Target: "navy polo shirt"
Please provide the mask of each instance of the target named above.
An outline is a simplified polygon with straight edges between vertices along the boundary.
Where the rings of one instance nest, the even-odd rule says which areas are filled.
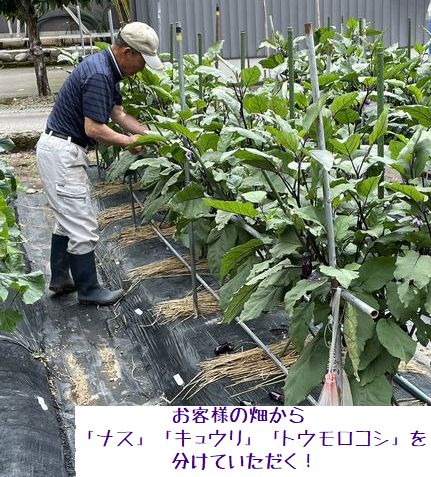
[[[52,130],[70,136],[88,145],[96,143],[85,134],[84,123],[84,118],[87,117],[99,123],[108,124],[113,105],[122,105],[122,100],[119,85],[122,75],[111,50],[107,49],[102,52],[89,56],[76,68],[71,73],[60,90],[53,109],[48,119],[47,126]]]

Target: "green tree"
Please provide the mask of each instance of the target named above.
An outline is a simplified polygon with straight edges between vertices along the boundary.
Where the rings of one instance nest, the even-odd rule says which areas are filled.
[[[27,24],[27,28],[29,40],[29,50],[34,62],[37,84],[39,96],[45,96],[50,94],[50,90],[42,45],[40,38],[38,26],[38,19],[44,14],[51,9],[61,8],[65,2],[62,0],[0,0],[0,13],[8,18],[18,19]],[[89,4],[91,0],[81,0],[80,5],[85,6]]]

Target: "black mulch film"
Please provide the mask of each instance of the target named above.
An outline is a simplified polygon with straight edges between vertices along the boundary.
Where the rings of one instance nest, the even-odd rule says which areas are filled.
[[[229,340],[237,350],[246,350],[257,346],[237,324],[220,324],[221,314],[174,322],[167,325],[154,324],[153,306],[163,301],[188,296],[192,292],[189,276],[145,280],[135,287],[116,308],[80,307],[75,294],[55,300],[47,292],[41,301],[31,306],[19,305],[25,317],[13,335],[0,334],[0,476],[15,477],[28,476],[74,476],[74,409],[76,405],[237,405],[243,400],[259,405],[280,405],[269,398],[268,391],[282,392],[282,383],[267,386],[258,381],[232,387],[232,381],[224,379],[208,385],[190,399],[184,399],[177,376],[186,384],[200,372],[199,363],[213,357],[215,347]],[[111,288],[122,285],[128,288],[127,272],[136,267],[174,256],[159,239],[152,239],[121,249],[113,238],[121,229],[132,226],[132,219],[114,222],[102,230],[97,252],[102,280]],[[16,202],[16,209],[21,227],[28,240],[24,250],[31,270],[42,270],[49,280],[49,254],[52,219],[43,194],[20,194]],[[287,337],[288,325],[284,312],[279,310],[247,324],[265,344],[271,344]],[[401,374],[431,396],[431,381],[429,367],[422,364]],[[130,203],[130,195],[126,192],[96,200],[99,210]],[[419,400],[395,384],[395,397],[402,404],[419,404]],[[93,184],[99,181],[96,167],[91,167],[89,171]],[[180,253],[186,255],[187,249],[170,241]],[[203,275],[210,285],[217,288],[211,276]],[[319,388],[312,392],[315,399],[319,396]]]

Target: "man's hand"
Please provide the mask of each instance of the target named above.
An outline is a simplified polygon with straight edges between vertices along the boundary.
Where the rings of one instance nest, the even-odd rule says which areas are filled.
[[[141,136],[140,134],[134,134],[136,135],[129,136],[129,144],[132,144],[138,140]],[[134,147],[136,148],[129,149],[132,154],[137,154],[142,151],[143,146],[137,146],[139,147]]]

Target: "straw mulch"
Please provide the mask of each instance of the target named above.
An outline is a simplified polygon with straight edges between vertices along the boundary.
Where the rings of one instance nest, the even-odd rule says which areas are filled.
[[[131,205],[130,204],[126,204],[120,206],[109,208],[100,213],[98,219],[100,229],[104,228],[108,225],[116,221],[124,219],[129,219],[133,217]],[[140,210],[140,206],[136,203],[136,210],[138,214]]]
[[[128,276],[133,285],[143,280],[153,278],[166,278],[185,275],[189,275],[190,273],[186,266],[175,257],[162,260],[138,267],[129,271]],[[196,262],[196,272],[206,272],[208,269],[207,260],[200,260]],[[190,264],[190,256],[182,257]]]
[[[255,381],[262,381],[264,385],[272,385],[284,380],[285,376],[282,372],[271,360],[261,348],[257,347],[246,351],[241,351],[230,354],[224,354],[200,363],[202,371],[192,379],[180,393],[183,398],[191,398],[207,386],[220,380],[226,378],[232,381],[234,386]],[[287,368],[295,363],[299,355],[288,339],[269,345],[269,348],[280,360]]]
[[[95,198],[101,198],[116,194],[121,193],[128,191],[128,188],[126,184],[110,183],[99,183],[94,186],[92,190],[92,196]]]
[[[150,224],[145,226],[135,227],[130,227],[123,230],[118,233],[111,238],[116,241],[118,247],[124,248],[140,242],[152,239],[157,238],[157,236]],[[172,236],[175,231],[175,227],[168,226],[160,229],[161,233],[165,236]]]
[[[180,320],[184,321],[194,317],[193,299],[191,295],[184,298],[162,302],[153,307],[153,312],[156,318],[155,323],[162,325],[171,323],[176,320]],[[216,313],[220,311],[218,300],[211,294],[207,292],[200,292],[198,295],[198,306],[200,315],[208,315]]]

